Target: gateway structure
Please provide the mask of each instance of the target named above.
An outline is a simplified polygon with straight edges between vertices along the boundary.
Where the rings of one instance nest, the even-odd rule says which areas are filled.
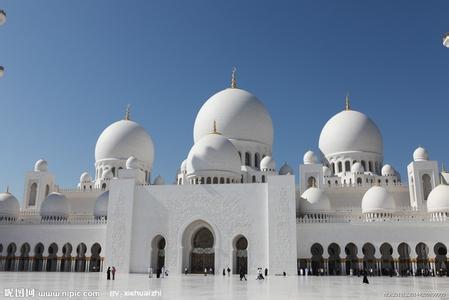
[[[165,266],[172,274],[191,273],[201,273],[212,268],[216,273],[229,266],[235,274],[242,269],[251,274],[259,268],[268,268],[271,274],[297,274],[301,268],[333,275],[348,274],[364,267],[386,274],[395,269],[404,273],[418,272],[424,268],[446,269],[448,237],[445,233],[449,227],[447,220],[449,208],[449,174],[439,169],[436,161],[432,161],[423,147],[417,149],[407,170],[407,186],[392,166],[384,163],[382,135],[373,121],[362,113],[351,109],[347,98],[346,109],[332,117],[323,128],[319,141],[320,161],[311,150],[304,154],[304,163],[299,166],[299,182],[295,181],[292,168],[285,163],[277,170],[272,150],[274,132],[271,118],[266,108],[253,94],[238,88],[233,75],[231,87],[217,93],[207,100],[198,113],[194,126],[194,144],[176,174],[175,182],[168,185],[160,175],[152,181],[152,167],[155,156],[152,138],[139,124],[131,120],[128,110],[124,119],[114,123],[105,129],[98,139],[95,150],[95,174],[82,173],[78,185],[69,189],[59,187],[45,160],[37,161],[33,170],[26,174],[23,205],[8,191],[0,194],[0,271],[102,271],[105,266],[114,266],[121,272],[147,273],[150,268],[155,271]]]

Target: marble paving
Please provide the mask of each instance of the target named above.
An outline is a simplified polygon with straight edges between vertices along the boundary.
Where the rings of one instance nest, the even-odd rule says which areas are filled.
[[[370,285],[362,284],[362,278],[356,277],[287,277],[269,276],[267,280],[259,281],[252,277],[242,283],[236,275],[230,277],[193,275],[183,276],[169,276],[163,279],[150,278],[146,275],[140,274],[133,274],[127,275],[118,273],[115,281],[107,281],[105,274],[93,273],[70,273],[30,272],[19,273],[7,272],[0,272],[0,299],[14,299],[34,290],[34,295],[29,295],[28,299],[140,299],[226,299],[361,299],[449,299],[449,278],[410,278],[370,277]],[[74,294],[74,292],[86,292],[91,294]],[[66,295],[57,294],[66,291]]]

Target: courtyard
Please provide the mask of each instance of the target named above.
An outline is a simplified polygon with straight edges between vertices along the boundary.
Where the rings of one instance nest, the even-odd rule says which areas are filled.
[[[399,299],[403,298],[412,299],[428,298],[437,299],[448,299],[449,283],[448,278],[426,278],[370,277],[370,285],[362,285],[362,277],[338,276],[317,277],[313,276],[303,277],[291,276],[293,277],[269,276],[266,280],[258,281],[251,277],[245,282],[240,282],[238,276],[224,277],[220,275],[212,276],[193,275],[183,276],[170,276],[162,279],[150,278],[143,274],[133,274],[127,275],[118,273],[115,281],[107,281],[105,275],[101,273],[6,272],[1,272],[0,277],[0,298],[19,298],[28,293],[28,299],[101,299],[120,298],[124,299],[135,298],[182,299],[330,299],[379,299],[392,298]]]

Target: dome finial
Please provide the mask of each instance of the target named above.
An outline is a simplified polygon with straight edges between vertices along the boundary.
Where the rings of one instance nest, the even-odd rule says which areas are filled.
[[[130,104],[128,104],[126,110],[125,116],[125,120],[130,120]]]
[[[216,134],[220,135],[220,134],[217,130],[217,124],[216,120],[214,120],[213,125],[213,132],[212,130],[211,134]]]
[[[231,88],[237,88],[236,72],[236,68],[234,65],[232,72],[231,84]]]
[[[346,95],[345,104],[345,109],[346,111],[350,110],[350,106],[349,91]]]

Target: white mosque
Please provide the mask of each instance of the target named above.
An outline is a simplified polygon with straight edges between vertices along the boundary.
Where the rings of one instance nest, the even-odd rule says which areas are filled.
[[[26,174],[23,205],[8,191],[0,194],[0,271],[98,272],[113,264],[119,272],[145,273],[165,266],[171,274],[198,273],[211,268],[217,273],[229,266],[235,274],[242,269],[253,275],[260,268],[268,268],[270,274],[296,275],[306,269],[313,274],[344,275],[366,268],[385,275],[394,270],[402,274],[420,273],[422,269],[446,270],[449,221],[449,173],[438,169],[438,162],[430,159],[427,151],[421,147],[417,148],[407,169],[407,183],[403,182],[398,172],[384,160],[382,135],[375,123],[366,115],[350,108],[348,98],[344,110],[332,117],[323,127],[319,140],[320,155],[307,151],[299,168],[299,180],[295,179],[292,168],[286,163],[277,169],[272,149],[274,135],[272,120],[266,108],[254,95],[237,87],[234,75],[230,87],[217,93],[208,99],[199,111],[194,124],[194,144],[177,172],[173,183],[168,183],[161,177],[152,178],[152,167],[155,156],[152,137],[139,124],[131,120],[128,110],[125,118],[108,126],[99,137],[95,149],[95,174],[82,173],[75,188],[60,187],[45,160],[37,160],[33,170]]]

